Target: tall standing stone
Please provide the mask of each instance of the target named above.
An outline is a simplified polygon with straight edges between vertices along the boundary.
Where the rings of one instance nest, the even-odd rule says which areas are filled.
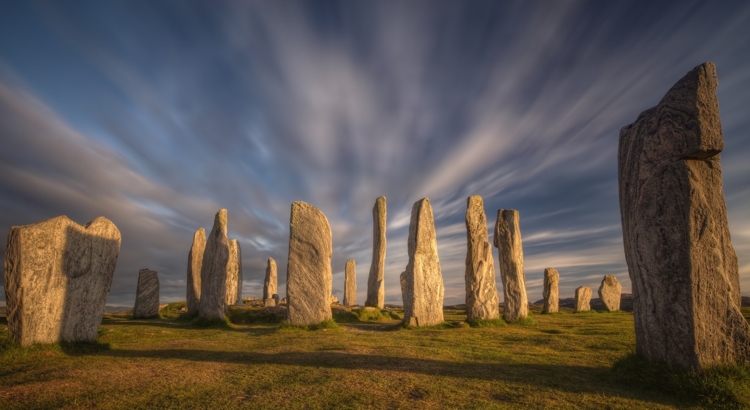
[[[741,300],[737,257],[731,243],[724,198],[719,152],[724,148],[716,89],[717,79],[714,64],[709,62],[697,66],[674,85],[655,107],[641,113],[635,122],[621,129],[618,156],[620,206],[625,253],[633,291],[637,353],[649,359],[684,368],[702,369],[710,366],[750,361],[750,327],[740,311]]]
[[[356,305],[356,273],[355,260],[347,260],[345,267],[345,287],[344,298],[343,302],[344,306],[352,306]]]
[[[330,303],[332,288],[332,270],[331,266],[332,248],[332,235],[328,221],[324,214],[317,208],[304,202],[294,202],[291,207],[289,251],[287,270],[287,296],[288,304],[287,317],[290,323],[300,325],[310,325],[317,324],[332,318]]]
[[[193,242],[188,257],[187,282],[186,296],[187,314],[198,314],[201,288],[201,270],[206,243],[205,231],[204,228],[200,228],[194,233]]]
[[[414,326],[428,326],[440,324],[444,321],[443,311],[444,288],[438,254],[435,229],[432,209],[428,197],[415,202],[412,209],[408,240],[408,249],[409,261],[405,271],[400,275],[404,308],[404,322]]]
[[[544,272],[544,284],[543,291],[544,305],[541,313],[554,313],[559,311],[559,295],[558,291],[559,283],[559,274],[557,270],[553,268],[546,268]]]
[[[379,196],[373,208],[373,254],[368,278],[367,297],[365,305],[382,309],[384,306],[384,272],[386,252],[386,196]]]
[[[267,265],[264,284],[263,294],[264,306],[269,307],[278,306],[277,273],[277,266],[275,260],[269,257],[267,261]]]
[[[224,320],[224,313],[226,309],[226,285],[230,256],[229,241],[227,237],[227,209],[222,209],[216,214],[213,226],[206,243],[201,271],[201,294],[199,306],[199,318],[206,320]]]
[[[620,303],[622,290],[622,286],[614,275],[605,275],[598,290],[598,294],[605,308],[609,311],[620,311]]]
[[[103,217],[98,217],[84,227],[63,216],[59,216],[45,221],[29,225],[11,227],[8,236],[4,266],[4,285],[8,328],[11,339],[25,346],[35,343],[73,342],[82,341],[91,342],[95,341],[104,311],[106,300],[111,286],[121,242],[120,232],[112,222]]]
[[[242,263],[242,257],[241,248],[238,241],[236,245],[237,251],[237,285],[236,300],[235,305],[244,306],[244,303],[242,299],[243,274]]]
[[[136,299],[133,311],[133,318],[149,318],[158,316],[159,310],[159,281],[157,272],[149,269],[141,269],[139,272],[137,287]]]
[[[225,297],[225,302],[226,306],[235,305],[238,299],[238,293],[242,290],[240,289],[241,267],[241,251],[239,243],[236,239],[231,239],[229,242],[229,258],[226,282]]]
[[[575,300],[574,313],[581,312],[590,311],[590,302],[592,295],[592,289],[586,286],[582,286],[575,289]]]
[[[488,235],[486,217],[481,196],[470,196],[467,201],[467,209],[465,219],[467,231],[467,250],[465,274],[467,321],[495,319],[499,318],[499,303],[495,280],[494,263],[492,255],[492,248],[488,240]]]
[[[525,285],[525,280],[523,268],[523,259],[522,240],[520,231],[519,212],[514,210],[499,209],[497,218],[494,236],[494,245],[498,248],[500,271],[503,286],[504,300],[505,304],[503,318],[510,322],[520,320],[528,316],[528,302]]]

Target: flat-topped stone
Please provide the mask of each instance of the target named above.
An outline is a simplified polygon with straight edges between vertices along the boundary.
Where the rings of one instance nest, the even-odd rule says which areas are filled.
[[[581,286],[575,289],[575,302],[574,313],[579,312],[591,311],[590,305],[590,301],[592,296],[592,288],[585,286]]]
[[[494,245],[498,248],[500,272],[503,285],[504,301],[505,305],[503,314],[503,318],[511,323],[528,317],[528,302],[525,285],[525,279],[523,267],[523,258],[522,241],[520,229],[520,216],[517,210],[499,209],[497,217],[494,236]]]
[[[558,312],[559,308],[559,274],[557,270],[553,268],[546,268],[544,272],[544,284],[543,291],[544,305],[541,313],[553,313]]]

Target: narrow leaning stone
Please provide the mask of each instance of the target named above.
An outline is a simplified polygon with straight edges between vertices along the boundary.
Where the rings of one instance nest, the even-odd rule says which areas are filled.
[[[408,249],[409,261],[405,271],[401,275],[402,296],[404,303],[404,322],[414,326],[429,326],[444,323],[443,310],[444,288],[438,254],[432,209],[428,198],[423,198],[415,203],[412,209],[408,240]]]
[[[241,252],[239,244],[235,238],[228,241],[229,247],[229,258],[227,270],[225,297],[225,306],[235,305],[238,298],[238,292],[240,291],[239,284],[241,273]]]
[[[159,310],[159,281],[157,272],[149,269],[141,269],[139,272],[137,287],[136,299],[133,311],[133,318],[149,318],[158,316]]]
[[[106,300],[111,286],[121,242],[120,232],[114,224],[104,217],[99,217],[82,227],[65,216],[61,216],[30,225],[10,227],[4,264],[4,287],[6,298],[7,321],[10,338],[24,346],[36,343],[95,341],[104,311]]]
[[[502,279],[505,306],[503,316],[506,321],[518,321],[528,316],[528,302],[525,285],[525,280],[523,268],[523,254],[518,211],[499,209],[497,218],[494,237],[494,245],[498,248],[501,279]]]
[[[205,231],[204,228],[200,228],[194,233],[193,242],[188,257],[187,282],[186,296],[187,314],[198,314],[201,288],[201,270],[206,243]]]
[[[750,327],[740,311],[741,299],[737,256],[731,243],[724,197],[719,153],[724,147],[716,89],[718,83],[714,63],[704,63],[691,70],[671,88],[656,106],[641,113],[635,122],[621,129],[618,156],[619,189],[624,248],[633,290],[636,352],[648,359],[683,368],[700,369],[718,365],[750,362]]]
[[[598,294],[605,308],[609,311],[620,311],[620,303],[622,290],[622,286],[614,275],[605,275],[598,290]]]
[[[300,325],[310,325],[317,324],[332,318],[332,314],[330,306],[332,291],[332,271],[331,267],[332,247],[332,235],[328,221],[324,214],[317,208],[304,202],[294,202],[291,207],[289,251],[287,270],[287,297],[288,303],[287,318],[290,323]]]
[[[229,241],[227,237],[227,209],[222,209],[216,214],[213,226],[206,243],[201,271],[201,296],[199,306],[199,317],[205,320],[224,320],[224,313],[226,309],[226,283],[230,258]]]
[[[465,274],[467,321],[495,319],[499,318],[499,300],[495,282],[494,261],[492,255],[492,248],[488,240],[488,235],[486,217],[481,196],[470,196],[467,201],[467,209],[465,219],[467,231],[467,250]]]
[[[356,271],[355,260],[347,260],[345,267],[345,289],[344,298],[343,302],[344,306],[352,306],[356,305]]]
[[[264,283],[263,298],[265,307],[273,307],[278,305],[277,276],[277,266],[275,260],[269,257],[267,261],[267,265]]]
[[[582,286],[575,289],[575,302],[574,313],[579,312],[590,311],[590,302],[592,295],[592,289],[586,286]]]
[[[558,312],[559,306],[559,295],[558,291],[559,285],[559,274],[557,270],[553,268],[546,268],[544,272],[544,283],[543,292],[544,304],[542,313],[553,313]]]
[[[384,271],[386,252],[386,196],[379,196],[373,208],[373,255],[368,278],[367,297],[365,304],[367,306],[377,307],[381,309],[384,307]]]
[[[236,243],[237,263],[236,267],[237,271],[237,285],[236,300],[235,305],[244,306],[244,302],[242,300],[243,273],[242,266],[242,255],[241,248],[239,244],[235,238],[234,242]]]

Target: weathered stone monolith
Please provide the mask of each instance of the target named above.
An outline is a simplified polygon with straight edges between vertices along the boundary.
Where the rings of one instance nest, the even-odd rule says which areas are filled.
[[[485,213],[481,196],[470,196],[467,201],[467,209],[465,219],[467,231],[467,253],[465,263],[465,281],[467,321],[471,322],[479,320],[499,319],[499,300],[495,281],[494,262],[492,255],[492,248],[488,240],[488,233]]]
[[[141,269],[139,272],[137,287],[136,299],[133,311],[133,318],[149,318],[158,316],[159,312],[159,281],[157,272],[149,269]]]
[[[332,251],[332,236],[329,223],[324,214],[317,208],[304,202],[294,202],[291,207],[289,251],[287,270],[287,288],[288,310],[287,318],[290,323],[300,325],[313,325],[331,319],[332,273],[331,263]]]
[[[355,260],[347,260],[345,267],[345,289],[343,302],[344,306],[352,306],[356,305],[356,273]]]
[[[236,239],[231,239],[229,242],[229,258],[226,282],[225,297],[225,302],[226,306],[229,306],[237,304],[238,296],[240,291],[241,265],[241,251],[239,243]]]
[[[199,310],[199,306],[201,287],[201,268],[206,244],[205,229],[200,227],[194,234],[192,246],[188,255],[186,297],[187,313],[193,315],[197,315]]]
[[[438,254],[432,209],[428,197],[415,202],[412,209],[408,240],[408,249],[409,261],[405,271],[401,275],[402,296],[404,305],[404,321],[414,326],[428,326],[440,324],[444,321],[443,310],[444,288]]]
[[[605,275],[598,290],[598,294],[606,310],[611,311],[616,311],[620,310],[620,302],[622,290],[622,286],[614,275]]]
[[[227,237],[227,212],[225,208],[216,213],[213,226],[206,243],[201,270],[201,294],[199,306],[199,318],[210,321],[223,320],[226,309],[226,284],[229,267],[230,254],[229,241]]]
[[[278,306],[277,273],[277,268],[275,260],[269,257],[267,261],[267,265],[264,284],[263,294],[264,306],[269,307]],[[273,298],[275,294],[277,298]]]
[[[368,279],[367,296],[365,305],[375,307],[382,309],[384,306],[384,271],[386,252],[386,219],[387,213],[385,195],[377,198],[376,202],[373,208],[373,254]]]
[[[575,302],[574,313],[581,312],[590,311],[590,302],[592,295],[592,288],[585,286],[581,286],[575,289]]]
[[[559,311],[559,295],[558,291],[559,283],[559,274],[557,270],[553,268],[546,268],[544,272],[544,284],[543,291],[544,305],[541,313],[554,313]]]
[[[525,285],[525,280],[523,268],[523,259],[522,240],[520,230],[519,211],[499,209],[497,218],[494,236],[494,245],[498,248],[500,272],[503,285],[504,303],[505,303],[503,317],[507,321],[512,322],[521,320],[528,316],[528,302]]]
[[[111,286],[121,242],[120,232],[112,222],[103,217],[98,217],[84,227],[63,216],[30,225],[10,227],[4,264],[4,284],[8,328],[11,339],[25,346],[35,343],[76,342],[80,341],[91,342],[95,341],[104,311],[106,300]]]
[[[697,66],[674,85],[656,106],[641,113],[635,122],[621,129],[618,158],[620,205],[625,254],[633,291],[637,353],[648,359],[683,368],[701,369],[716,365],[750,362],[750,327],[740,311],[741,299],[737,257],[731,242],[724,198],[719,154],[724,147],[716,90],[717,82],[715,66],[709,62]]]

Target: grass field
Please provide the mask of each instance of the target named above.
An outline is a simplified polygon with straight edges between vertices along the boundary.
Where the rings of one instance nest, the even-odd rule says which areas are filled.
[[[131,320],[125,315],[105,315],[96,344],[44,345],[21,349],[8,341],[7,323],[0,321],[0,408],[196,408],[217,409],[241,407],[279,409],[294,408],[535,408],[574,409],[707,408],[741,408],[750,406],[750,371],[744,367],[717,369],[701,376],[677,372],[644,362],[635,357],[632,313],[608,313],[533,315],[533,324],[486,323],[481,327],[468,327],[462,310],[445,310],[447,324],[435,328],[407,329],[399,325],[398,312],[360,317],[346,312],[336,315],[337,324],[314,331],[276,324],[258,308],[231,307],[232,324],[201,328],[178,316],[179,303],[163,309],[161,319]],[[743,308],[746,317],[750,316],[750,309]]]

